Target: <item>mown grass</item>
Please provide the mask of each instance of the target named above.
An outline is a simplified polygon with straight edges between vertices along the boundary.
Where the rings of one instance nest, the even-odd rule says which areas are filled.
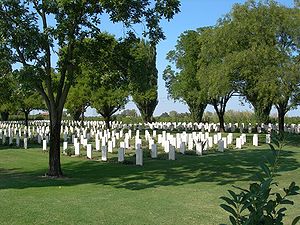
[[[39,148],[34,148],[27,150],[12,148],[8,149],[4,146],[0,146],[0,224],[210,224],[229,224],[227,213],[218,206],[222,202],[219,197],[227,194],[227,189],[232,189],[232,184],[247,187],[249,183],[255,179],[255,174],[259,169],[259,164],[270,152],[267,145],[262,145],[256,149],[250,146],[241,150],[228,150],[223,153],[214,152],[200,157],[192,154],[184,155],[176,154],[176,161],[168,161],[162,152],[157,160],[149,159],[149,154],[144,149],[144,166],[138,167],[131,163],[135,160],[132,154],[126,157],[126,164],[120,164],[116,162],[117,154],[110,154],[109,162],[98,161],[98,152],[93,160],[87,160],[85,156],[77,157],[62,156],[62,168],[66,178],[60,179],[50,179],[42,176],[47,171],[48,159],[48,154]],[[293,180],[300,185],[300,136],[292,136],[290,144],[286,146],[282,154],[278,175],[275,180],[279,182],[279,192]],[[299,212],[300,202],[300,196],[294,196],[295,205],[288,208],[287,215],[285,221],[288,225]]]

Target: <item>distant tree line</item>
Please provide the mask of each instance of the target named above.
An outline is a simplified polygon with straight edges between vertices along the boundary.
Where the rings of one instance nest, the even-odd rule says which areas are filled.
[[[257,123],[268,123],[270,120],[269,116],[272,106],[276,107],[278,114],[279,131],[283,131],[285,114],[299,105],[300,81],[300,38],[300,12],[299,3],[295,2],[295,6],[291,8],[281,5],[274,1],[256,1],[250,0],[243,4],[235,4],[230,13],[220,19],[215,26],[207,27],[202,27],[196,30],[188,30],[181,34],[177,42],[176,48],[168,53],[167,58],[172,64],[168,65],[164,72],[164,77],[169,96],[174,99],[185,103],[188,107],[194,121],[199,122],[203,120],[203,112],[208,104],[213,106],[218,117],[221,129],[224,130],[224,117],[227,103],[231,97],[235,95],[250,103],[254,109]]]

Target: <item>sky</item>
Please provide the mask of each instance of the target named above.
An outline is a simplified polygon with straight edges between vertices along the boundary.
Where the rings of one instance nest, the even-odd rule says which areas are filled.
[[[158,100],[159,102],[154,112],[155,116],[161,115],[164,112],[168,112],[174,110],[178,112],[188,112],[187,106],[179,102],[175,102],[171,99],[168,98],[168,95],[162,75],[163,71],[168,64],[168,62],[165,58],[168,51],[174,49],[179,35],[184,31],[199,28],[199,27],[215,25],[218,19],[220,18],[230,11],[232,7],[235,3],[244,3],[244,0],[182,0],[181,2],[180,13],[175,15],[173,19],[170,22],[162,21],[162,26],[165,33],[166,39],[160,42],[157,47],[157,58],[158,80]],[[123,37],[126,31],[121,24],[111,24],[108,19],[104,18],[101,25],[102,31],[106,30],[108,32],[113,34],[117,37]],[[246,111],[253,111],[250,105],[237,97],[233,97],[228,103],[227,110]],[[293,0],[278,0],[279,3],[288,6],[293,6]],[[300,109],[288,112],[288,116],[300,116]],[[138,111],[134,103],[131,101],[126,105],[125,109],[135,109]],[[97,115],[96,111],[92,109],[88,109],[86,113],[89,116]],[[206,110],[212,112],[215,110],[209,105]],[[277,113],[274,108],[271,113]],[[138,33],[139,28],[137,28]]]

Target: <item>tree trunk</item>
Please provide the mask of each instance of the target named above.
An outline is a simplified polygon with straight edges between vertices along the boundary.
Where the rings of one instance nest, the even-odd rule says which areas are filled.
[[[153,113],[158,103],[157,99],[149,99],[151,100],[146,100],[143,102],[139,102],[135,101],[136,104],[138,109],[139,109],[142,118],[145,123],[154,121],[153,120]]]
[[[206,104],[200,104],[196,106],[194,105],[189,105],[189,110],[191,114],[191,119],[192,117],[193,122],[197,122],[198,123],[202,122],[203,115],[206,107],[208,105]]]
[[[30,112],[26,110],[24,111],[25,121],[25,125],[27,128],[28,129],[29,113]]]
[[[5,112],[1,112],[1,120],[4,121],[8,121],[9,117],[9,112],[7,111],[3,111]]]
[[[254,107],[254,110],[256,118],[258,123],[262,123],[266,124],[270,122],[270,117],[269,119],[270,112],[272,108],[272,104],[270,104],[266,106],[262,106],[258,104],[257,103]]]
[[[80,110],[76,110],[73,115],[73,120],[75,121],[79,121],[80,120],[81,112],[82,114],[81,110],[80,108]]]
[[[278,118],[279,132],[282,133],[284,132],[284,124],[285,116],[286,112],[285,109],[281,108],[282,107],[277,107],[278,114]]]
[[[105,116],[104,119],[106,125],[106,129],[110,129],[110,123],[111,117],[109,116]]]
[[[223,132],[225,131],[224,118],[224,113],[218,112],[217,113],[220,125],[220,131]]]
[[[60,110],[54,109],[50,116],[50,121],[51,125],[50,126],[50,141],[49,162],[49,167],[47,175],[53,177],[59,177],[63,176],[62,169],[61,171],[60,156],[60,136],[61,126],[62,110]]]

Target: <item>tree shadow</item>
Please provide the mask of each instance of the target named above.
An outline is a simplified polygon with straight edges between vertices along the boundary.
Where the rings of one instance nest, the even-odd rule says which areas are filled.
[[[0,189],[21,189],[33,187],[64,186],[70,186],[89,183],[97,185],[108,185],[117,188],[132,190],[139,190],[164,186],[178,186],[186,184],[194,184],[204,182],[212,182],[219,185],[233,184],[238,181],[251,181],[255,179],[255,175],[259,170],[259,163],[266,160],[263,159],[272,153],[266,149],[261,149],[257,150],[233,150],[222,153],[214,153],[201,156],[176,154],[176,161],[162,160],[166,155],[160,155],[159,159],[149,159],[145,153],[144,162],[144,166],[136,166],[132,163],[126,164],[116,163],[116,158],[107,163],[94,160],[88,160],[80,158],[69,160],[61,165],[67,178],[57,179],[44,178],[40,175],[45,174],[46,168],[42,168],[38,170],[24,172],[24,168],[16,168],[10,169],[0,168]],[[300,163],[294,158],[295,152],[284,150],[282,154],[281,162],[279,172],[292,171],[300,168]],[[129,162],[133,161],[135,157],[131,156],[131,158],[126,158]]]

